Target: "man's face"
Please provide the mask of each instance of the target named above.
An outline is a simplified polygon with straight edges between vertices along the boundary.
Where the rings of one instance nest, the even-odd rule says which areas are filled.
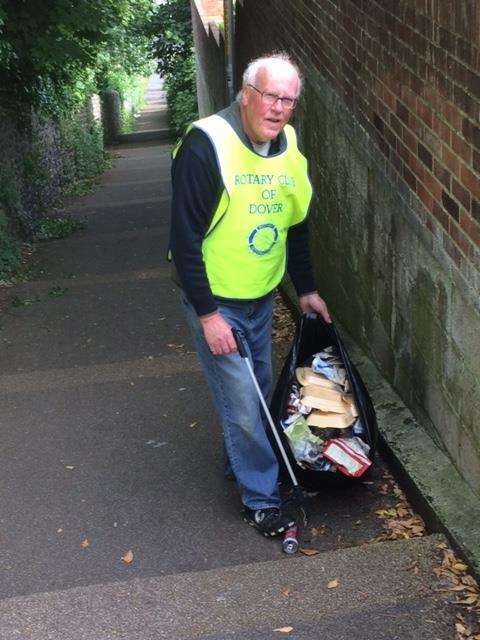
[[[266,92],[287,98],[295,98],[298,85],[298,78],[293,69],[281,67],[268,70],[262,67],[257,74],[254,86],[258,91],[248,86],[243,88],[240,106],[242,122],[245,131],[250,140],[256,143],[263,143],[275,139],[291,117],[292,110],[284,107],[280,100],[271,105],[265,104],[260,92]]]

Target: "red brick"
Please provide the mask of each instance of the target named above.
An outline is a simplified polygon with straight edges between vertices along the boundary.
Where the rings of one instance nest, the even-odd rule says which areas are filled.
[[[441,199],[443,188],[442,184],[429,172],[425,170],[423,177],[423,182],[426,187],[432,194],[436,200],[440,201]]]
[[[432,170],[433,166],[433,161],[431,152],[424,145],[419,142],[418,145],[418,155],[420,159],[428,169]]]
[[[472,217],[480,224],[480,202],[472,199],[471,208]]]
[[[464,118],[462,124],[462,132],[465,139],[478,149],[480,149],[480,127],[475,126],[468,118]]]
[[[412,114],[410,114],[409,125],[410,129],[420,138],[423,138],[424,133],[425,129],[425,124],[418,118]]]
[[[461,170],[461,182],[463,186],[467,188],[476,199],[480,199],[480,180],[466,165],[462,165]]]
[[[470,192],[466,189],[454,178],[452,178],[452,193],[457,200],[462,204],[465,209],[469,211],[471,206],[471,197]]]
[[[408,87],[404,84],[401,88],[401,96],[402,100],[409,109],[409,110],[414,111],[416,110],[416,101],[417,97],[415,93]]]
[[[403,138],[404,136],[404,131],[407,131],[403,126],[402,124],[395,114],[391,113],[390,116],[390,125],[393,130],[397,135],[398,137]]]
[[[396,113],[401,121],[407,126],[409,126],[409,120],[410,114],[406,106],[403,104],[397,99],[396,104]]]
[[[452,173],[458,177],[460,174],[460,163],[458,158],[447,146],[443,146],[442,151],[442,161]]]
[[[455,220],[459,221],[459,204],[452,198],[450,196],[444,189],[442,192],[442,203],[445,209]]]
[[[444,167],[434,158],[434,174],[439,181],[449,190],[451,186],[451,175],[449,171]]]
[[[439,157],[441,156],[442,143],[438,136],[431,132],[430,130],[426,129],[423,136],[423,141],[429,148],[433,153],[435,155]]]
[[[452,131],[452,141],[451,146],[455,153],[459,155],[467,164],[471,164],[472,160],[472,156],[473,150],[471,146],[462,138]]]
[[[408,167],[404,166],[403,172],[403,176],[405,180],[412,190],[416,192],[416,179],[414,175],[408,168]]]
[[[429,212],[433,213],[433,208],[434,200],[432,196],[423,185],[421,182],[417,182],[417,193],[420,199],[423,203]]]
[[[424,104],[421,99],[417,99],[417,113],[421,120],[431,128],[433,123],[433,114],[431,109],[428,105]]]
[[[432,121],[432,127],[434,131],[438,134],[441,139],[449,145],[451,144],[451,129],[441,120],[434,115]]]
[[[434,217],[438,220],[444,229],[449,233],[450,227],[451,218],[441,206],[438,202],[435,201],[433,207],[433,213]]]
[[[443,108],[443,114],[446,120],[453,129],[460,131],[462,130],[463,116],[459,109],[454,105],[448,102],[445,102]]]
[[[385,103],[389,108],[390,110],[395,111],[396,103],[396,98],[394,94],[387,88],[383,86],[383,99]]]
[[[422,181],[426,172],[425,167],[416,155],[410,154],[409,162],[409,166],[417,178]]]
[[[417,140],[413,133],[409,130],[405,128],[403,130],[403,137],[402,135],[403,140],[406,145],[410,150],[415,151],[417,146]]]
[[[460,224],[461,228],[465,231],[469,238],[478,246],[480,246],[480,225],[467,213],[462,210],[460,220]]]

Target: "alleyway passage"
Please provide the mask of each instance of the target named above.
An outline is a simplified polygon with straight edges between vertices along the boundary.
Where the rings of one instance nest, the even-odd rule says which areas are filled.
[[[31,282],[15,287],[8,310],[0,317],[1,401],[0,426],[0,640],[65,640],[231,638],[247,640],[281,637],[273,630],[291,625],[295,639],[449,639],[452,625],[444,619],[443,604],[434,598],[431,583],[437,537],[360,546],[381,532],[381,523],[374,511],[396,501],[378,492],[385,471],[380,464],[369,482],[347,492],[328,490],[311,501],[312,517],[305,545],[319,554],[285,558],[277,541],[266,540],[242,522],[235,484],[223,480],[219,428],[186,329],[166,260],[169,211],[169,146],[145,142],[115,147],[113,168],[106,172],[94,194],[75,200],[64,213],[85,221],[85,228],[66,239],[42,244],[36,252]],[[338,580],[338,587],[326,589],[331,580]],[[130,563],[121,560],[131,551]]]

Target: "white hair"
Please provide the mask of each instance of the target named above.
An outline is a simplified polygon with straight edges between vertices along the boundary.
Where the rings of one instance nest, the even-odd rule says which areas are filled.
[[[254,85],[258,74],[261,69],[265,69],[269,70],[281,67],[288,67],[298,76],[298,84],[295,97],[298,98],[301,92],[302,86],[302,78],[298,66],[293,62],[288,54],[284,52],[277,53],[260,57],[251,61],[246,68],[243,74],[242,83],[242,88],[249,84]],[[242,89],[237,94],[236,100],[240,101]]]

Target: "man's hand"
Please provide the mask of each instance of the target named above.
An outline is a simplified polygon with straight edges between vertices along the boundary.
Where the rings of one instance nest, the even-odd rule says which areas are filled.
[[[220,355],[232,353],[237,351],[236,343],[230,326],[223,318],[219,312],[216,312],[199,318],[203,331],[205,339],[213,355]]]
[[[327,323],[331,323],[332,322],[325,302],[316,292],[308,294],[299,297],[299,302],[302,313],[315,313],[320,314]]]

